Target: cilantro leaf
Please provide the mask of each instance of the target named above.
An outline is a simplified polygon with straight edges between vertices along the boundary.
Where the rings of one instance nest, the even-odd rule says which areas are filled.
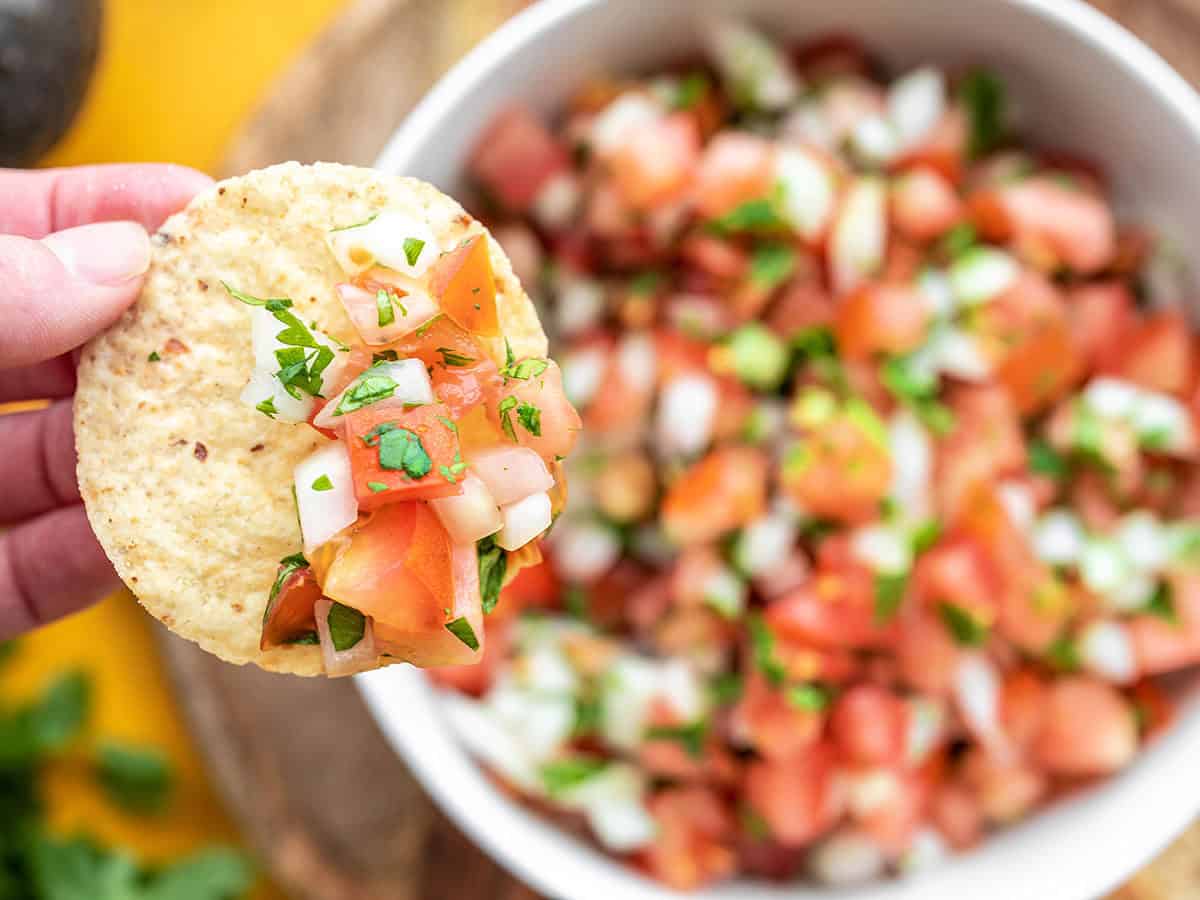
[[[1169,624],[1178,626],[1180,622],[1175,605],[1173,591],[1171,585],[1165,581],[1160,581],[1143,611],[1150,615],[1156,616]]]
[[[506,379],[528,380],[539,377],[547,370],[549,364],[548,359],[532,357],[517,362],[512,358],[511,347],[507,347],[508,357],[505,367],[501,370],[501,375]]]
[[[756,248],[750,262],[750,277],[753,282],[765,290],[771,290],[788,280],[796,270],[796,254],[793,248],[785,244],[777,243],[766,243]]]
[[[273,397],[270,397],[256,405],[256,410],[273,419],[275,418],[278,412]]]
[[[286,581],[294,572],[308,567],[309,563],[302,553],[296,553],[280,559],[280,568],[269,594],[269,601],[274,600]]]
[[[599,757],[578,755],[545,763],[540,770],[542,782],[548,794],[558,796],[578,786],[607,768],[609,762]]]
[[[765,197],[744,202],[727,213],[709,223],[709,230],[719,234],[725,234],[749,232],[768,232],[785,230],[788,224],[779,214],[771,201]]]
[[[389,489],[388,485],[384,483],[376,481],[368,481],[367,484],[368,489],[375,493],[383,492]]]
[[[403,245],[403,250],[407,261],[410,266],[415,266],[420,255],[426,244],[424,240],[413,238],[405,238]]]
[[[876,623],[885,623],[891,621],[896,614],[904,598],[908,583],[908,574],[877,574],[874,579],[875,595],[874,615]]]
[[[535,436],[541,436],[540,411],[538,407],[528,403],[521,403],[517,409],[517,416],[522,426],[526,431]]]
[[[380,289],[375,295],[377,310],[377,322],[379,327],[384,327],[395,322],[395,309],[394,309],[391,296],[386,290]]]
[[[958,644],[965,646],[979,646],[986,640],[988,633],[988,627],[981,623],[968,611],[957,605],[943,602],[938,607],[939,614],[945,626]]]
[[[358,410],[382,400],[393,396],[398,385],[396,381],[387,375],[373,374],[369,371],[358,378],[354,384],[345,392],[334,411],[334,415],[338,416]]]
[[[1030,442],[1028,450],[1029,467],[1032,472],[1036,474],[1044,475],[1055,480],[1059,480],[1068,474],[1069,468],[1065,459],[1045,441],[1041,439],[1036,439]]]
[[[213,847],[196,853],[159,871],[142,893],[139,900],[232,900],[243,895],[250,889],[254,876],[253,870],[245,856],[230,848]]]
[[[498,406],[498,411],[501,423],[502,429],[507,436],[516,444],[517,438],[514,427],[512,423],[510,413],[518,404],[518,399],[514,396],[509,396],[502,399]]]
[[[1006,136],[1007,126],[1007,105],[1005,85],[995,74],[982,69],[977,69],[968,73],[959,86],[959,96],[967,111],[970,125],[969,150],[971,157],[977,158],[990,152],[1002,143]]]
[[[313,491],[321,492],[328,491],[333,489],[333,483],[327,474],[323,474],[312,482],[311,487]]]
[[[379,464],[383,470],[402,471],[411,479],[419,479],[429,474],[433,467],[433,463],[416,432],[403,428],[395,428],[381,434],[379,438]]]
[[[475,358],[459,353],[450,348],[442,347],[438,347],[435,352],[442,354],[443,364],[449,367],[464,367],[476,362]]]
[[[357,645],[363,638],[365,630],[365,616],[358,610],[333,601],[326,617],[331,643],[336,651],[345,651]]]
[[[783,666],[774,655],[775,638],[761,615],[753,615],[747,620],[752,647],[754,663],[772,685],[781,686],[786,679],[786,672]]]
[[[472,627],[465,617],[459,617],[445,624],[445,628],[471,650],[474,651],[479,649],[479,644],[478,639]]]
[[[643,736],[645,740],[670,740],[678,742],[691,757],[698,758],[702,756],[709,726],[706,720],[698,720],[692,723],[682,725],[662,726],[652,726],[646,729]]]
[[[693,108],[705,99],[711,88],[711,82],[705,72],[697,71],[690,73],[680,80],[672,98],[672,108],[676,110],[687,110]]]
[[[829,688],[817,682],[810,682],[790,686],[786,692],[786,698],[789,704],[795,708],[810,712],[818,712],[827,708],[832,700],[832,694]]]
[[[161,361],[161,356],[158,351],[152,351],[148,356],[148,362],[156,362]]]
[[[108,741],[99,748],[95,762],[97,777],[109,798],[121,808],[138,813],[151,813],[161,811],[166,805],[172,786],[172,774],[168,759],[161,751]]]
[[[477,543],[477,550],[482,608],[484,614],[490,614],[497,604],[507,570],[507,554],[503,549],[496,545],[492,536],[482,538]]]

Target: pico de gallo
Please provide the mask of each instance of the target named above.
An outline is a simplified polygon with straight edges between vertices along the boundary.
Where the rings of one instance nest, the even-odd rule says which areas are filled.
[[[375,667],[382,660],[403,660],[421,667],[477,663],[485,649],[485,616],[495,608],[502,585],[542,558],[536,541],[562,507],[566,488],[561,464],[580,431],[580,419],[565,397],[557,364],[548,358],[515,356],[507,340],[505,359],[492,359],[487,342],[503,337],[486,232],[443,246],[427,224],[400,210],[383,210],[362,223],[346,223],[329,231],[327,245],[347,278],[333,287],[355,330],[355,341],[346,345],[301,320],[289,298],[258,298],[226,283],[227,292],[250,307],[255,367],[241,400],[271,419],[313,429],[329,440],[295,467],[293,489],[303,546],[280,562],[263,618],[261,648],[318,643],[327,676],[344,675]]]
[[[920,870],[1029,815],[1084,782],[1120,771],[1171,714],[1156,676],[1200,661],[1200,341],[1178,308],[1170,253],[1144,229],[1116,221],[1102,170],[1083,159],[1020,144],[1000,73],[922,66],[888,79],[856,40],[839,36],[787,47],[737,22],[719,22],[709,31],[708,55],[648,76],[593,80],[574,95],[552,126],[521,107],[500,113],[479,143],[471,164],[490,223],[526,284],[544,301],[566,394],[583,414],[584,437],[571,462],[572,498],[544,545],[546,561],[508,586],[481,666],[438,671],[448,717],[468,749],[504,784],[640,871],[682,890],[741,876],[847,884]]]

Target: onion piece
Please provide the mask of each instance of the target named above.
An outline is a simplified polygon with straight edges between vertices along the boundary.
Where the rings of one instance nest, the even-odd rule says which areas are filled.
[[[506,550],[517,550],[537,537],[549,527],[552,521],[551,502],[548,494],[543,492],[528,496],[521,500],[501,507],[504,524],[495,537],[495,543]]]
[[[378,294],[349,283],[339,283],[336,288],[345,311],[365,344],[373,346],[386,345],[414,331],[439,313],[437,302],[421,284],[390,274],[386,280],[390,289],[386,300],[381,300]]]
[[[571,403],[577,407],[586,407],[596,395],[603,381],[608,365],[608,354],[598,346],[571,351],[562,360],[562,379],[564,392]]]
[[[882,874],[887,861],[883,851],[876,841],[864,833],[852,830],[843,830],[825,839],[810,852],[808,862],[810,872],[816,880],[826,885],[845,886],[867,882]]]
[[[551,176],[541,187],[534,199],[531,211],[534,219],[545,228],[553,230],[564,228],[570,223],[577,213],[583,196],[579,178],[573,173],[564,171]]]
[[[1079,658],[1087,670],[1108,681],[1120,684],[1130,683],[1136,679],[1138,672],[1137,660],[1133,642],[1128,629],[1121,622],[1100,620],[1091,623],[1083,629],[1078,638]]]
[[[614,566],[621,554],[621,544],[613,529],[593,521],[563,520],[557,525],[552,537],[554,554],[553,559],[555,569],[565,580],[575,582],[589,582],[598,578]]]
[[[328,542],[334,536],[357,521],[358,511],[348,451],[343,441],[335,441],[320,448],[296,466],[294,472],[294,485],[305,554]]]
[[[332,230],[327,233],[326,242],[339,265],[348,274],[355,275],[379,264],[407,276],[419,279],[439,257],[440,251],[436,236],[427,222],[398,211],[386,210],[359,224]]]
[[[568,275],[561,278],[557,286],[555,310],[559,333],[562,337],[571,337],[584,333],[598,324],[605,314],[606,295],[603,284],[597,280],[576,275]]]
[[[881,178],[866,176],[853,181],[847,191],[833,225],[828,249],[831,281],[835,292],[840,295],[848,293],[877,272],[883,264],[887,238],[886,203],[886,187]]]
[[[994,299],[1013,286],[1020,274],[1020,266],[1010,254],[994,248],[977,246],[960,255],[951,265],[948,271],[951,286],[959,303],[970,306],[982,304]]]
[[[783,147],[776,155],[775,172],[780,189],[780,213],[802,237],[809,241],[816,241],[824,234],[834,211],[836,196],[836,181],[832,168],[815,154],[799,148]]]
[[[738,103],[769,112],[785,110],[798,98],[801,86],[788,58],[770,39],[742,22],[729,16],[710,20],[703,34],[705,46],[729,93]]]
[[[369,404],[371,409],[402,408],[406,406],[430,404],[435,401],[428,372],[423,362],[416,358],[394,361],[385,361],[372,366],[352,381],[328,402],[313,420],[314,426],[321,428],[335,428],[343,414],[337,412],[348,392],[355,390],[366,378],[389,378],[395,385],[393,394]]]
[[[888,115],[898,137],[901,150],[908,150],[920,144],[944,117],[946,96],[945,79],[941,70],[927,66],[912,71],[896,81],[890,86],[887,99]]]
[[[659,450],[666,454],[697,455],[709,445],[718,405],[717,386],[712,378],[702,372],[689,372],[674,378],[661,390],[656,421],[656,434]]]
[[[323,657],[325,675],[335,677],[354,674],[373,667],[379,657],[375,642],[371,617],[364,617],[363,637],[350,647],[340,651],[334,646],[329,621],[330,612],[334,605],[333,601],[323,597],[317,601],[314,608],[318,635]]]
[[[495,500],[481,479],[469,471],[461,481],[462,493],[456,496],[429,500],[430,505],[449,534],[455,544],[473,543],[499,530],[505,522]]]
[[[270,417],[282,422],[299,423],[308,421],[315,403],[315,399],[302,392],[299,399],[290,395],[279,380],[273,375],[261,370],[255,370],[239,396],[242,403],[262,412],[262,405],[270,401],[269,409],[273,408],[275,414]]]
[[[533,449],[522,447],[500,447],[476,453],[469,460],[470,469],[478,476],[499,506],[504,507],[533,495],[549,491],[554,486],[554,480],[542,458]]]

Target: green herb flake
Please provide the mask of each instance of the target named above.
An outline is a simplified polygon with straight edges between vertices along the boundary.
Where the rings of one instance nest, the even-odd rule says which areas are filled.
[[[373,374],[369,371],[358,378],[354,384],[345,392],[334,411],[334,416],[340,416],[360,409],[393,396],[398,385],[396,381],[387,375]]]
[[[465,617],[459,617],[450,622],[445,624],[445,628],[471,650],[474,651],[479,649],[479,642],[472,627]]]
[[[398,352],[392,349],[388,349],[380,352],[373,353],[372,358],[372,365],[382,362],[394,362],[399,360]]]
[[[329,229],[330,234],[362,227],[368,225],[378,217],[379,213],[376,212],[363,221],[343,226],[339,226]]]
[[[406,238],[403,243],[403,250],[409,266],[415,266],[426,244],[424,240],[413,238]]]
[[[765,290],[772,290],[791,278],[796,268],[796,252],[791,246],[779,243],[766,243],[757,247],[751,259],[750,268],[750,277],[753,283]]]
[[[256,410],[273,419],[275,418],[278,412],[275,403],[274,398],[270,397],[256,405]]]
[[[660,290],[664,280],[662,273],[654,270],[645,270],[632,277],[628,284],[629,293],[639,296],[653,296]]]
[[[450,348],[442,347],[437,347],[436,352],[442,355],[443,364],[448,367],[466,367],[477,361],[475,358],[459,353]]]
[[[528,358],[516,363],[511,357],[511,347],[509,351],[510,356],[505,367],[501,370],[501,374],[506,379],[528,380],[539,377],[547,370],[549,363],[547,359],[541,358]]]
[[[787,222],[780,216],[773,203],[768,198],[760,198],[744,202],[727,213],[709,223],[709,230],[719,234],[774,232],[787,229]]]
[[[793,685],[787,688],[785,696],[789,704],[797,709],[808,712],[819,712],[825,710],[830,705],[832,698],[831,690],[817,681]]]
[[[935,546],[942,534],[942,525],[935,519],[927,519],[915,528],[911,535],[911,542],[913,555],[920,555]]]
[[[550,796],[557,797],[582,784],[589,779],[603,771],[608,765],[607,761],[598,757],[578,755],[544,763],[539,771],[543,785]]]
[[[222,280],[221,282],[222,286],[229,296],[247,305],[266,307],[270,304],[276,304],[284,308],[291,306],[292,302],[289,298],[258,298],[234,288],[226,282]]]
[[[327,474],[323,474],[312,482],[311,487],[313,491],[322,492],[332,490],[334,486],[331,480]]]
[[[444,425],[450,432],[457,434],[458,430],[456,423],[450,419],[444,416],[438,415],[436,417],[440,423]]]
[[[161,355],[156,351],[152,351],[148,356],[148,362],[156,362],[161,361]]]
[[[969,152],[973,159],[985,155],[998,147],[1006,139],[1007,125],[1007,106],[1005,85],[995,74],[982,69],[975,69],[966,75],[959,86],[959,97],[967,111],[970,125]]]
[[[703,755],[705,742],[710,728],[706,720],[698,720],[690,724],[663,726],[665,725],[652,726],[646,729],[643,736],[644,740],[669,740],[679,743],[692,758],[699,758]]]
[[[517,414],[519,422],[526,431],[532,435],[540,437],[542,435],[540,421],[540,410],[538,407],[528,403],[521,403],[517,409]]]
[[[941,253],[950,260],[954,260],[968,251],[977,244],[978,236],[974,226],[967,222],[963,222],[956,225],[942,237],[938,243],[938,248]]]
[[[388,485],[384,483],[376,481],[370,481],[366,482],[368,489],[375,493],[383,492],[389,489]]]
[[[497,605],[507,569],[507,553],[496,544],[493,537],[489,536],[477,541],[477,551],[482,609],[485,614],[490,614]]]
[[[1068,474],[1069,468],[1066,460],[1043,439],[1035,439],[1029,443],[1028,454],[1028,462],[1031,472],[1051,478],[1055,480],[1060,480]]]
[[[743,680],[739,674],[731,672],[726,672],[715,676],[709,684],[710,692],[713,703],[717,705],[729,705],[735,703],[741,698],[743,690]]]
[[[786,672],[783,666],[774,655],[775,638],[761,615],[753,615],[747,620],[755,665],[766,677],[769,682],[776,686],[782,685],[786,679]]]
[[[1057,671],[1069,672],[1078,671],[1081,667],[1078,644],[1068,635],[1064,634],[1056,638],[1045,651],[1046,662]]]
[[[285,643],[293,645],[319,645],[319,634],[315,631],[309,631],[298,635],[285,641]]]
[[[954,604],[943,602],[937,608],[944,625],[958,644],[971,647],[980,646],[986,639],[988,635],[988,628],[979,622],[966,610]]]
[[[584,622],[589,621],[590,613],[590,595],[586,587],[577,583],[571,583],[564,592],[564,605],[567,612],[574,618]]]
[[[331,642],[335,650],[340,652],[348,650],[356,645],[363,639],[366,620],[364,615],[356,609],[333,601],[326,618]]]
[[[1176,609],[1172,587],[1167,581],[1160,581],[1143,610],[1147,614],[1157,617],[1169,624],[1176,626],[1180,625],[1180,620]]]
[[[382,433],[379,437],[378,443],[380,467],[385,470],[402,471],[413,480],[425,477],[432,470],[433,464],[418,435],[411,430],[397,427]]]
[[[707,97],[712,85],[706,73],[697,71],[689,73],[678,82],[672,98],[672,107],[676,110],[688,110],[694,108]]]
[[[876,574],[874,581],[874,613],[875,621],[880,624],[889,622],[894,618],[902,603],[908,586],[908,574]]]
[[[377,321],[380,328],[393,324],[395,320],[395,310],[393,306],[392,297],[386,290],[380,289],[375,295],[377,310]]]
[[[269,603],[274,600],[289,577],[298,570],[310,567],[309,563],[302,553],[296,553],[280,559],[280,567],[269,594],[268,610],[264,612],[264,623],[269,610]]]
[[[95,760],[96,777],[110,800],[123,809],[137,813],[152,813],[161,811],[166,805],[172,785],[172,774],[167,755],[155,749],[139,747],[113,742],[105,742],[98,750]]]
[[[518,406],[518,399],[514,396],[509,396],[502,399],[498,406],[498,411],[501,423],[502,429],[507,436],[516,444],[517,438],[510,414],[512,410]]]

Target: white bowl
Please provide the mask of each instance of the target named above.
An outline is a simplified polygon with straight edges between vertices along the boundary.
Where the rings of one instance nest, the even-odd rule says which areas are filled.
[[[609,0],[558,0],[533,6],[486,40],[447,75],[403,124],[378,161],[379,168],[425,178],[456,195],[467,193],[462,168],[477,136],[495,111],[514,99],[551,112],[588,76],[613,71],[638,71],[686,53],[697,46],[696,23],[705,10],[731,10],[788,37],[850,30],[896,67],[928,60],[949,64],[977,62],[997,66],[1021,106],[1023,130],[1039,142],[1097,158],[1108,167],[1121,212],[1164,229],[1188,260],[1200,259],[1200,98],[1163,60],[1114,22],[1077,0]],[[1165,846],[1200,811],[1200,694],[1200,674],[1180,680],[1181,715],[1173,730],[1152,744],[1126,773],[989,840],[982,847],[912,879],[877,883],[838,896],[867,900],[1086,900],[1111,889]],[[498,861],[537,889],[558,900],[660,900],[680,896],[625,868],[554,828],[496,791],[454,739],[438,710],[438,695],[415,668],[395,666],[360,676],[357,682],[385,735],[449,816]],[[830,893],[811,886],[741,881],[692,895],[697,900],[825,897]]]

